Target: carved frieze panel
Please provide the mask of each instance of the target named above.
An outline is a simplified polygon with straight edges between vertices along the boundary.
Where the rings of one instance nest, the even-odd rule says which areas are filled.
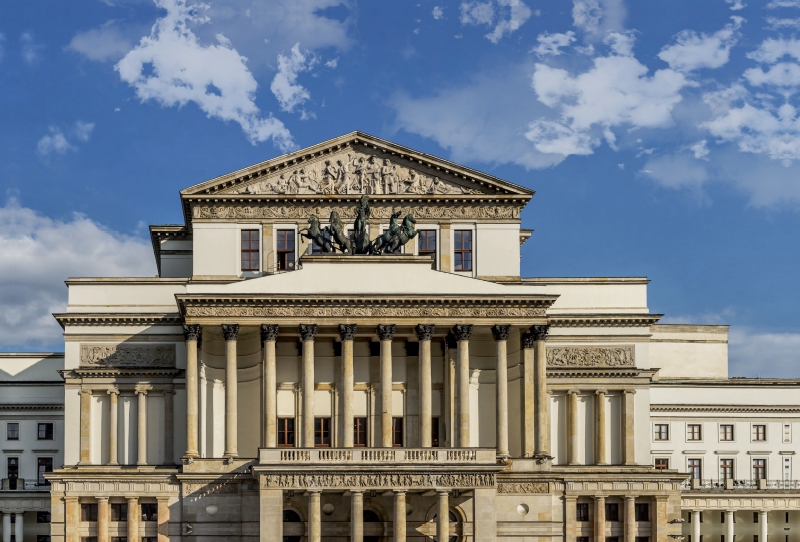
[[[87,367],[116,367],[125,366],[146,367],[150,366],[169,367],[174,367],[176,357],[174,345],[143,345],[93,344],[93,345],[80,345],[80,365]]]
[[[309,160],[295,164],[252,180],[243,185],[221,191],[221,193],[258,194],[314,194],[327,195],[368,194],[372,195],[393,194],[476,194],[484,193],[475,187],[465,186],[442,175],[437,176],[413,167],[404,159],[381,157],[350,147],[342,151],[318,156]]]
[[[523,482],[519,483],[509,482],[500,482],[497,486],[497,492],[507,494],[546,494],[550,492],[549,482]]]
[[[491,308],[469,307],[391,307],[369,306],[336,307],[283,306],[186,306],[186,315],[192,317],[301,317],[390,317],[401,318],[418,317],[422,318],[433,317],[459,317],[472,318],[511,317],[524,318],[545,316],[546,309],[538,307],[505,307]]]
[[[184,483],[183,486],[184,495],[189,495],[193,494],[197,496],[214,495],[235,495],[239,493],[239,485],[235,483],[204,483]]]
[[[547,347],[547,367],[553,367],[631,367],[635,367],[634,348],[631,344],[626,346],[581,346]]]
[[[368,489],[411,488],[435,488],[439,487],[454,488],[474,488],[493,487],[495,483],[495,475],[491,473],[446,473],[440,474],[353,473],[314,473],[310,474],[296,473],[270,473],[262,475],[261,484],[263,488],[279,488],[292,489],[315,488],[363,488]]]
[[[356,206],[349,202],[343,202],[339,204],[326,204],[300,203],[289,205],[246,203],[228,203],[216,205],[200,204],[192,206],[192,215],[194,219],[273,219],[306,220],[311,214],[325,220],[335,210],[344,221],[351,221],[355,219]],[[521,207],[517,205],[484,204],[464,205],[449,205],[445,202],[435,205],[389,205],[371,204],[371,217],[375,219],[388,220],[393,212],[401,211],[402,216],[410,214],[419,219],[519,219]]]

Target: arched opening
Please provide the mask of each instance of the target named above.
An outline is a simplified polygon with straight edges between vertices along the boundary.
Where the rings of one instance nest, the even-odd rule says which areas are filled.
[[[289,509],[283,510],[283,520],[284,524],[289,523],[293,524],[302,523],[303,521],[300,515],[296,511]],[[283,542],[301,542],[302,536],[294,535],[283,535]],[[286,526],[284,526],[284,532],[287,532]]]
[[[363,523],[382,523],[382,521],[378,514],[374,510],[364,509],[363,514]],[[381,536],[369,536],[365,535],[363,538],[363,542],[380,542]]]

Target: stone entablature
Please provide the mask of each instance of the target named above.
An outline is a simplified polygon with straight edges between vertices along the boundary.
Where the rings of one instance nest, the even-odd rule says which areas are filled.
[[[279,472],[273,471],[263,472],[258,468],[253,468],[254,472],[259,472],[259,486],[266,489],[290,489],[294,490],[313,489],[342,489],[377,490],[382,489],[431,490],[439,488],[455,489],[495,488],[495,472],[417,472],[410,473],[393,471],[359,472],[319,472],[309,473],[293,471]]]

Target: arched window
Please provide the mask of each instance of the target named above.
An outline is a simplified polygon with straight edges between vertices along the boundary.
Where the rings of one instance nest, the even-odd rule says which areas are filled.
[[[381,523],[382,521],[378,514],[374,510],[364,509],[363,514],[363,523]],[[380,542],[381,536],[363,536],[363,542]]]
[[[283,523],[302,523],[302,519],[300,515],[295,511],[290,509],[283,510]],[[283,536],[283,542],[301,542],[302,536],[291,536]]]

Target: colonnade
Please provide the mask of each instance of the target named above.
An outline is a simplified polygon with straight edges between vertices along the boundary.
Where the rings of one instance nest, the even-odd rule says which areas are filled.
[[[650,539],[654,542],[662,541],[666,538],[667,526],[667,495],[657,495],[650,497],[643,497],[631,495],[622,495],[623,508],[618,519],[623,525],[623,542],[635,542],[637,537],[637,521],[635,505],[638,497],[639,502],[647,501],[649,505]],[[606,517],[606,506],[608,495],[591,495],[593,512],[592,525],[593,542],[607,542],[610,521]],[[565,498],[565,542],[576,542],[580,523],[577,519],[576,514],[578,495],[568,494]]]
[[[4,512],[0,514],[2,517],[2,542],[11,542],[12,531],[17,541],[22,541],[24,532],[23,521],[23,513],[12,513]],[[12,515],[14,520],[12,529]]]
[[[127,504],[127,514],[125,522],[125,534],[128,540],[139,540],[145,535],[144,524],[142,517],[139,497],[133,496],[126,496],[125,500]],[[78,542],[80,538],[79,528],[81,521],[80,501],[78,496],[67,496],[65,509],[66,515],[66,542]],[[97,542],[110,542],[112,537],[109,529],[111,520],[111,505],[109,496],[95,496],[97,507]],[[158,524],[157,533],[159,542],[168,541],[168,528],[170,516],[169,509],[169,497],[157,497],[157,520]],[[18,535],[16,540],[22,540]]]
[[[118,431],[119,423],[119,397],[122,392],[137,397],[137,421],[136,440],[137,458],[136,465],[142,466],[154,464],[152,460],[148,461],[147,433],[148,423],[147,412],[148,394],[164,396],[164,419],[165,423],[164,440],[164,464],[173,464],[174,448],[173,426],[174,406],[174,391],[171,386],[157,388],[153,386],[136,386],[131,388],[122,388],[114,387],[97,389],[93,388],[86,388],[79,390],[80,398],[80,442],[79,465],[88,465],[93,464],[91,453],[92,429],[92,399],[95,394],[107,394],[109,398],[109,422],[108,441],[109,459],[106,464],[113,466],[119,465]]]
[[[524,457],[549,456],[545,342],[549,326],[534,326],[523,336],[524,394]],[[470,324],[456,324],[450,331],[456,344],[454,444],[458,447],[470,447],[469,342],[474,326]],[[279,324],[262,324],[260,328],[262,347],[262,447],[277,447],[276,343]],[[377,405],[379,426],[376,430],[378,447],[392,447],[392,343],[396,328],[395,324],[377,324],[376,332],[380,340],[380,381]],[[314,341],[317,330],[317,324],[300,324],[298,329],[303,345],[300,389],[302,394],[302,426],[298,428],[299,447],[314,447]],[[201,335],[201,325],[188,324],[183,326],[187,353],[186,383],[187,395],[186,421],[187,447],[184,458],[198,458],[198,345]],[[433,324],[419,324],[413,328],[419,343],[419,409],[418,424],[421,448],[431,447],[432,404],[431,343],[435,328]],[[353,344],[357,330],[357,324],[339,324],[338,333],[342,346],[340,380],[337,384],[341,392],[341,434],[338,440],[344,448],[353,446],[354,401],[353,396]],[[237,427],[237,349],[238,324],[222,324],[222,331],[226,343],[225,458],[238,458]],[[507,343],[511,330],[511,325],[497,324],[490,329],[496,344],[497,401],[496,416],[498,456],[509,456],[508,413]]]
[[[691,522],[692,542],[699,542],[701,539],[701,512],[705,512],[706,514],[713,513],[709,510],[702,510],[696,509],[690,511],[691,517]],[[758,538],[758,542],[768,542],[768,510],[762,510],[753,511],[758,514],[759,533]],[[734,510],[729,509],[724,511],[725,517],[725,542],[735,542],[735,533]]]
[[[606,433],[608,411],[606,398],[609,392],[607,389],[596,389],[594,393],[594,418],[593,422],[595,439],[594,464],[599,465],[609,465],[609,446]],[[621,448],[623,465],[635,465],[634,414],[634,399],[635,389],[623,389],[618,391],[622,396],[620,427],[622,444]],[[571,389],[566,392],[567,402],[567,464],[572,465],[579,465],[579,446],[578,395],[585,390]]]

